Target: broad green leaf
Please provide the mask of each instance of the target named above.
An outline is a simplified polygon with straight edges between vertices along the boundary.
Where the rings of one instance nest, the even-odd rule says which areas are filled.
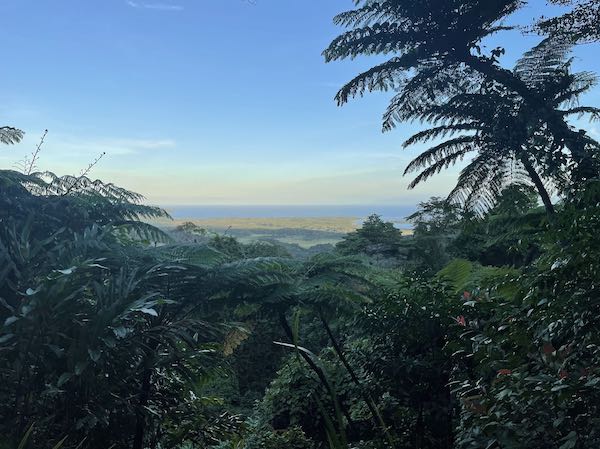
[[[14,334],[10,333],[9,334],[5,334],[1,336],[0,337],[0,344],[2,344],[8,341],[14,337]]]
[[[96,349],[88,349],[88,353],[90,357],[93,362],[97,362],[100,358],[101,354],[101,351]]]
[[[141,308],[135,310],[138,311],[148,315],[155,316],[155,317],[159,315],[158,314],[155,309],[149,308]]]
[[[78,376],[82,374],[88,366],[88,362],[87,361],[85,362],[78,362],[75,366],[75,374]]]
[[[67,382],[71,379],[72,375],[71,373],[62,373],[57,382],[57,386],[60,387],[61,387]]]
[[[13,316],[7,317],[4,323],[4,326],[9,326],[19,320],[19,317]]]

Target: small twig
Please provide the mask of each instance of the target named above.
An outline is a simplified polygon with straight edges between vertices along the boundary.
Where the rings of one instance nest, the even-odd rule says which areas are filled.
[[[106,152],[102,152],[99,156],[94,159],[85,169],[80,172],[80,178],[88,175],[93,167],[98,164],[99,161],[105,156]]]
[[[49,130],[45,129],[40,141],[33,152],[31,154],[31,159],[25,158],[21,163],[16,165],[19,166],[19,165],[24,174],[28,175],[28,176],[32,174],[36,168],[36,163],[39,158],[40,151],[43,144],[48,131]]]
[[[105,156],[106,152],[102,152],[99,156],[94,159],[86,168],[81,170],[79,177],[76,178],[72,184],[63,194],[63,196],[68,194],[74,190],[77,187],[81,180],[89,174],[93,167],[97,165],[101,159]]]
[[[41,148],[43,144],[48,131],[46,128],[34,152],[32,153],[32,157],[30,165],[26,174],[29,175],[32,173],[35,168],[35,164],[36,162],[39,158],[39,154],[41,150]]]

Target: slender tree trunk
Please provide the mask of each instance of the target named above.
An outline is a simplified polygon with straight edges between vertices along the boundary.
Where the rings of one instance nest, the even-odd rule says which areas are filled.
[[[367,392],[356,374],[349,363],[326,320],[323,312],[319,309],[319,316],[322,323],[337,355],[340,360],[350,375],[351,378],[359,390],[364,400],[372,415],[374,421],[381,429],[392,448],[394,447],[394,440],[390,434],[389,430],[382,417],[371,395]]]
[[[523,157],[521,160],[528,174],[535,186],[541,198],[547,213],[549,217],[553,217],[555,213],[555,210],[548,193],[541,179],[531,163],[527,158]]]
[[[332,389],[324,373],[306,353],[302,351],[297,351],[300,355],[318,377],[320,381],[325,388],[333,400],[335,397],[335,393]],[[284,314],[280,312],[279,318],[282,326],[290,342],[294,342],[294,336],[290,327]],[[348,422],[349,427],[353,427],[353,422],[348,411],[344,405],[340,403],[341,410]],[[140,448],[132,448],[136,449]]]

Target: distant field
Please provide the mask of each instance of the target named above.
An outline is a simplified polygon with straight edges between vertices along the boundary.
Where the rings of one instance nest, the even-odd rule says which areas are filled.
[[[267,233],[251,233],[240,235],[235,233],[235,231],[231,234],[236,237],[243,243],[249,243],[260,240],[275,240],[284,243],[293,245],[295,244],[303,248],[310,248],[317,245],[334,245],[343,239],[344,234],[326,235],[313,234],[309,235],[303,234],[301,230],[287,228],[287,235],[275,235]],[[250,232],[256,232],[256,230],[247,230]]]
[[[354,217],[270,217],[258,218],[225,217],[217,218],[159,220],[153,223],[165,229],[173,229],[186,222],[190,222],[202,228],[219,233],[226,233],[237,238],[244,243],[260,240],[275,240],[286,244],[297,245],[306,249],[318,245],[334,245],[343,239],[344,235],[357,229],[360,225],[361,219]],[[411,234],[411,230],[403,230],[403,234]]]
[[[175,227],[185,222],[191,222],[203,228],[217,230],[232,229],[255,230],[296,229],[321,231],[345,234],[353,231],[360,225],[360,219],[356,217],[321,217],[311,218],[301,217],[295,218],[291,217],[287,218],[272,217],[266,218],[225,218],[187,219],[177,219],[172,221],[168,220],[160,221],[160,225],[167,227]]]

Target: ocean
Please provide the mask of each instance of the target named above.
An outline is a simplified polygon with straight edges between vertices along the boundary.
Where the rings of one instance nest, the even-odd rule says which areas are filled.
[[[379,214],[385,221],[403,222],[405,218],[416,210],[415,206],[398,205],[314,205],[257,205],[242,205],[238,206],[226,205],[205,205],[187,206],[167,206],[163,207],[176,219],[200,219],[223,218],[308,218],[331,217],[351,217],[363,220],[372,214]]]

